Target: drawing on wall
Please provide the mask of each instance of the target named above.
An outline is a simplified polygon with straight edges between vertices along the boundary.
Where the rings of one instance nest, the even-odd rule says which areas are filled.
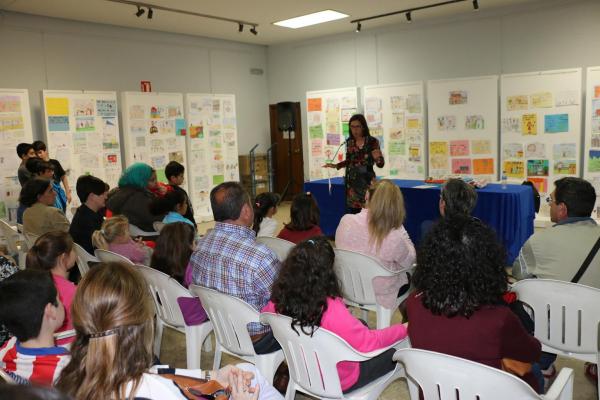
[[[548,176],[549,170],[549,161],[546,159],[539,159],[534,160],[527,160],[527,176]]]
[[[438,126],[438,130],[443,131],[448,131],[455,130],[456,128],[456,117],[454,116],[441,116],[437,118]]]

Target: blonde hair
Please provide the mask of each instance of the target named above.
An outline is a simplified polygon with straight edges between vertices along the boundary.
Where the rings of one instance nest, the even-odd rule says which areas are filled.
[[[375,246],[376,250],[379,250],[383,241],[393,229],[399,229],[403,224],[406,214],[403,196],[399,187],[394,184],[391,180],[383,179],[373,184],[369,190],[368,213],[368,229],[370,238],[369,240],[370,244]]]
[[[89,271],[81,280],[72,304],[72,315],[76,338],[71,348],[71,360],[62,372],[56,385],[61,390],[79,400],[104,399],[124,399],[128,383],[133,384],[128,398],[132,400],[144,374],[151,365],[152,361],[153,327],[153,304],[143,278],[133,267],[118,263],[102,263]]]
[[[129,231],[129,223],[127,218],[122,215],[116,215],[103,221],[101,229],[93,232],[92,237],[92,242],[93,246],[99,249],[108,250],[109,248],[109,244],[113,242],[117,237],[122,236]]]

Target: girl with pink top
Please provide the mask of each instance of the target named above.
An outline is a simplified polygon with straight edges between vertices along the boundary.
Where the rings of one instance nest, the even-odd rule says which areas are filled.
[[[71,314],[71,304],[75,295],[76,290],[76,286],[68,280],[69,270],[75,265],[76,259],[76,255],[73,246],[73,241],[68,233],[59,231],[53,231],[40,236],[28,252],[26,258],[26,268],[38,269],[50,272],[54,281],[60,300],[65,308],[65,318],[63,324],[56,332],[61,332],[73,329]],[[74,340],[74,336],[69,338],[56,341],[58,345],[70,343]]]
[[[116,215],[103,222],[101,229],[94,232],[92,236],[92,244],[99,249],[108,250],[121,255],[129,259],[135,264],[148,265],[151,256],[152,250],[139,240],[135,241],[130,236],[128,219],[122,215]]]
[[[366,196],[367,206],[357,214],[348,214],[343,216],[336,231],[335,241],[337,248],[359,252],[376,258],[388,269],[392,271],[399,271],[409,268],[415,260],[416,254],[414,246],[408,234],[402,224],[406,215],[401,191],[392,181],[384,179],[376,182],[368,189]],[[373,281],[373,287],[378,303],[384,307],[391,309],[396,307],[396,299],[409,288],[407,274],[403,273],[393,277],[376,277]]]
[[[334,251],[326,238],[321,236],[304,241],[293,248],[284,262],[277,278],[273,285],[271,300],[261,311],[266,312],[274,312],[291,317],[294,329],[300,334],[310,334],[320,327],[339,335],[358,351],[369,352],[389,346],[406,337],[407,333],[406,327],[401,324],[378,330],[371,330],[352,315],[344,304],[339,283],[334,270]],[[337,367],[342,390],[346,392],[357,389],[367,384],[393,370],[396,366],[392,359],[395,349],[392,348],[366,362],[340,362]]]

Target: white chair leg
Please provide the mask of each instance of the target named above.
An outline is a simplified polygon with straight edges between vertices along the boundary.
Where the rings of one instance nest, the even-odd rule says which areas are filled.
[[[217,342],[215,348],[213,363],[213,370],[216,370],[220,368],[222,352],[220,344]]]
[[[295,383],[290,380],[285,395],[285,400],[294,400],[296,392]]]
[[[159,358],[160,358],[160,354],[162,339],[163,332],[164,326],[162,322],[156,315],[155,320],[155,331],[154,350],[154,354]]]
[[[368,326],[368,310],[364,309],[361,309],[361,317],[367,324]]]
[[[186,346],[186,353],[187,369],[200,369],[201,361],[201,331],[200,326],[185,326]]]
[[[201,334],[200,338],[202,343],[203,343],[203,348],[205,352],[211,352],[212,350],[212,342],[210,334],[213,330],[212,322],[208,321],[201,325]]]
[[[382,306],[378,304],[377,306],[376,315],[376,319],[377,329],[381,329],[389,327],[391,323],[391,319],[392,315],[395,310],[396,309],[389,309]]]

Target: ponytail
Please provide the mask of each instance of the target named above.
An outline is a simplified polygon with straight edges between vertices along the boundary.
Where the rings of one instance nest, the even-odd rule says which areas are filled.
[[[69,234],[65,232],[53,231],[40,236],[29,250],[26,257],[26,268],[29,268],[48,271],[52,270],[58,263],[58,258],[65,253],[70,253],[73,248],[73,242]]]
[[[92,237],[92,243],[95,248],[104,250],[108,250],[109,246],[109,244],[103,234],[102,230],[97,230],[93,232]]]
[[[99,249],[108,250],[111,243],[118,237],[127,233],[129,229],[129,223],[127,218],[122,215],[116,215],[103,221],[101,229],[95,231],[92,235],[92,242],[93,246]]]
[[[256,196],[253,206],[254,210],[254,220],[252,228],[257,235],[260,229],[260,225],[270,209],[277,206],[280,200],[280,196],[276,193],[270,192],[266,192],[260,194]]]

